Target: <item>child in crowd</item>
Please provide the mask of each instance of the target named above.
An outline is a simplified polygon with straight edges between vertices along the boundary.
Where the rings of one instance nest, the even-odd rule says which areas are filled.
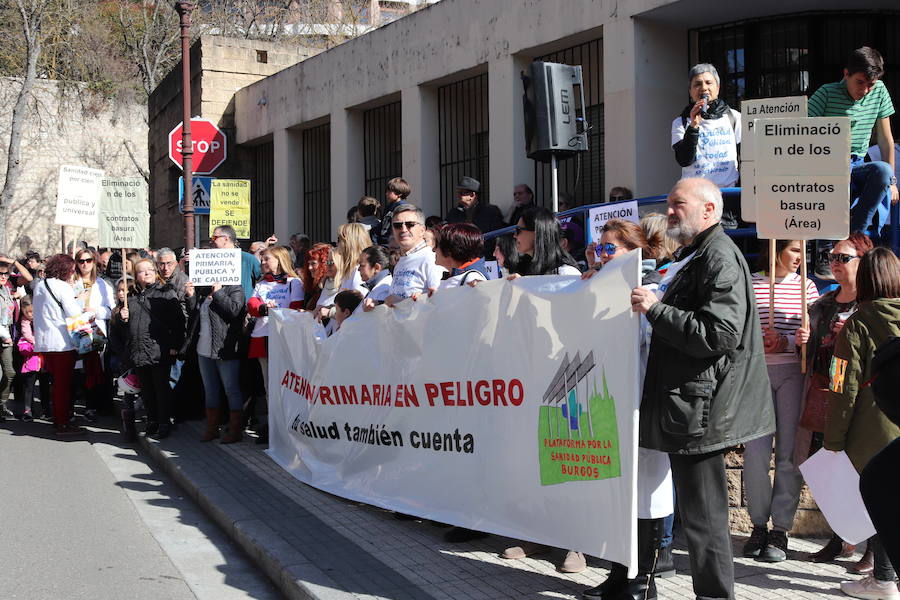
[[[361,293],[355,290],[343,290],[336,295],[334,300],[335,304],[335,312],[333,317],[326,329],[326,333],[330,336],[340,329],[341,325],[356,309],[362,301],[363,297]]]
[[[127,295],[133,293],[133,277],[125,276],[117,281],[115,293],[116,303],[109,324],[109,330],[107,352],[110,356],[109,365],[110,375],[116,381],[119,392],[123,394],[123,400],[121,412],[122,432],[126,439],[132,440],[136,438],[135,419],[135,413],[136,393],[140,386],[138,375],[128,372],[132,366],[128,346],[128,324],[122,321],[119,315],[122,309],[127,304]]]
[[[51,412],[49,406],[50,392],[49,388],[50,384],[49,374],[42,372],[42,358],[40,354],[34,352],[33,307],[31,297],[27,295],[20,300],[20,308],[18,326],[19,339],[16,346],[22,360],[21,375],[21,389],[23,404],[22,421],[33,421],[33,404],[34,388],[36,381],[40,381],[41,414],[37,416],[49,416]]]

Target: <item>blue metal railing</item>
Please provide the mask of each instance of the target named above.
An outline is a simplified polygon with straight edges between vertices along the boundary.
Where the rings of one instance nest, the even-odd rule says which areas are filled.
[[[900,204],[891,205],[889,230],[882,240],[888,243],[895,253],[900,254]],[[600,203],[581,206],[557,213],[559,217],[582,215],[586,223],[590,209],[600,207],[608,207],[631,201],[618,201],[620,202]],[[734,239],[756,238],[757,231],[755,226],[724,230],[728,235]],[[639,206],[664,203],[667,199],[667,195],[655,195],[636,199]],[[485,241],[499,236],[515,232],[515,225],[507,227],[484,234]],[[726,201],[735,197],[739,200],[742,188],[722,188],[721,191]]]

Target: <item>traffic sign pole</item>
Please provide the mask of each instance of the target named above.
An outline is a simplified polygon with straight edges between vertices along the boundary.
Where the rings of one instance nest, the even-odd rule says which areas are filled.
[[[175,5],[180,17],[182,52],[183,119],[182,144],[181,148],[184,183],[184,212],[185,251],[195,247],[194,222],[194,212],[192,196],[192,162],[193,148],[191,140],[191,93],[190,86],[191,82],[190,73],[190,14],[194,6],[191,2],[180,1]]]

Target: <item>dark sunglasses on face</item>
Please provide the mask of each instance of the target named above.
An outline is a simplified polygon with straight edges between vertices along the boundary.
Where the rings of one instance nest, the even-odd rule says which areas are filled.
[[[7,277],[11,274],[7,271],[0,271],[0,277]]]
[[[87,258],[83,259],[79,259],[78,258],[77,263],[81,264],[92,263],[94,259],[92,258]]]
[[[847,254],[824,251],[821,255],[830,262],[839,262],[842,264],[846,264],[855,259],[859,258],[858,256],[854,256]]]
[[[595,249],[595,252],[598,257],[602,255],[604,252],[609,256],[614,256],[617,250],[617,245],[610,243],[606,244],[598,244]]]
[[[526,227],[517,225],[515,231],[516,234],[519,234],[524,231],[532,232],[533,230]]]
[[[411,230],[420,223],[416,222],[392,222],[392,226],[394,229],[399,231],[406,227],[406,229]]]

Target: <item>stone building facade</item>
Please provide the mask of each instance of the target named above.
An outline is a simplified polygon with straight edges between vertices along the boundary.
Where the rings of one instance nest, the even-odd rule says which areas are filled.
[[[225,133],[227,140],[227,159],[211,176],[221,178],[249,179],[257,181],[257,162],[266,162],[255,148],[237,146],[234,118],[234,95],[237,90],[302,60],[318,51],[311,48],[283,45],[269,42],[203,35],[191,46],[191,92],[192,114],[212,121]],[[149,156],[150,186],[151,238],[155,246],[180,247],[184,245],[184,227],[179,208],[178,181],[183,172],[168,157],[168,137],[171,130],[182,122],[182,70],[180,61],[150,95],[147,112],[149,127],[146,150]],[[207,238],[208,219],[200,217],[200,241]],[[261,191],[254,184],[251,191],[255,195]]]
[[[148,130],[143,106],[136,103],[124,103],[95,97],[82,91],[79,87],[66,86],[54,81],[41,80],[36,83],[22,142],[22,172],[8,212],[6,238],[9,247],[2,250],[18,256],[30,249],[46,254],[61,251],[61,228],[54,224],[59,166],[64,165],[84,166],[99,169],[114,177],[135,177],[146,171],[147,163],[146,135]],[[12,108],[21,87],[21,81],[13,78],[0,78],[0,136],[0,175],[5,175]],[[94,246],[97,241],[97,230],[66,227],[66,240],[83,240]]]

